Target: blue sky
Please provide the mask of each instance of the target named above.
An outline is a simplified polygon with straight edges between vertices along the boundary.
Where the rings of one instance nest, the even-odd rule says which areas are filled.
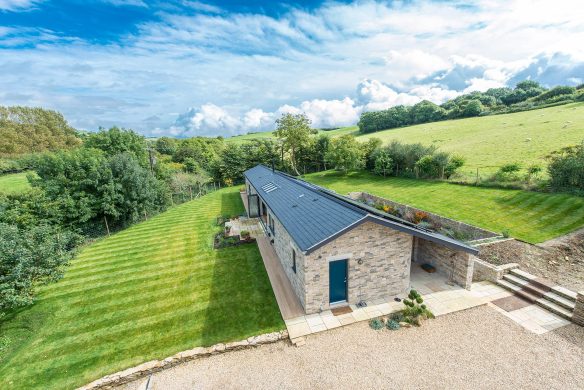
[[[470,4],[460,1],[397,1],[317,2],[311,1],[281,2],[101,0],[0,0],[0,105],[24,105],[41,106],[61,111],[75,127],[89,130],[116,125],[133,128],[146,135],[229,135],[269,129],[282,112],[305,112],[319,128],[355,124],[361,111],[387,108],[397,104],[413,104],[425,98],[438,103],[466,92],[513,84],[528,77],[548,85],[563,84],[576,85],[584,82],[584,3],[576,1],[477,0]]]

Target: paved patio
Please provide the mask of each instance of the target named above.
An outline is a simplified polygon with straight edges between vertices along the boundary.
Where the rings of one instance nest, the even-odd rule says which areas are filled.
[[[423,296],[428,307],[437,317],[446,314],[486,304],[491,301],[510,296],[512,293],[500,287],[489,282],[474,283],[470,292],[457,285],[450,284],[446,276],[438,273],[430,274],[422,270],[415,262],[412,266],[411,281],[411,288],[418,290]],[[336,315],[330,310],[315,314],[301,316],[285,321],[292,341],[308,335],[390,314],[403,309],[403,302],[392,301],[374,301],[368,302],[368,306],[361,308],[351,305],[352,312],[344,314]],[[405,298],[405,293],[397,297]]]

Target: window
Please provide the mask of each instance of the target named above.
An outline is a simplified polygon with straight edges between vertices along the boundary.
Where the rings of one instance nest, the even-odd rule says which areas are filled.
[[[295,274],[296,272],[296,253],[294,249],[292,249],[292,269]]]
[[[272,235],[276,236],[275,235],[274,218],[273,217],[270,213],[269,215],[269,227],[272,234]]]

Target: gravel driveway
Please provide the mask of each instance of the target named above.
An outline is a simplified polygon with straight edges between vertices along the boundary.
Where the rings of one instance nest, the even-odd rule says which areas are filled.
[[[305,346],[298,348],[283,342],[248,350],[234,352],[190,362],[156,374],[152,378],[152,389],[200,389],[251,388],[255,389],[374,388],[423,389],[568,389],[584,388],[584,328],[573,324],[542,335],[534,335],[485,305],[472,309],[440,317],[426,323],[420,328],[402,329],[398,331],[373,331],[365,322],[310,336]],[[126,385],[122,389],[144,389],[145,379]]]

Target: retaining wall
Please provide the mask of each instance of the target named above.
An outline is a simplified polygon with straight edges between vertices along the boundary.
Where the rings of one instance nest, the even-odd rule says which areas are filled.
[[[428,220],[431,224],[436,225],[459,232],[473,240],[477,240],[496,237],[500,236],[500,234],[458,221],[451,219],[417,208],[390,200],[364,192],[352,192],[347,195],[352,199],[359,200],[374,204],[376,203],[380,203],[388,205],[399,211],[404,218],[412,216],[417,212],[425,212],[428,216]]]
[[[154,360],[101,378],[77,389],[78,390],[113,389],[123,384],[131,382],[154,373],[194,359],[202,358],[235,350],[253,348],[263,344],[270,344],[281,340],[288,339],[288,330],[264,334],[250,337],[244,340],[234,342],[217,344],[209,347],[200,347],[178,353],[163,360]]]

